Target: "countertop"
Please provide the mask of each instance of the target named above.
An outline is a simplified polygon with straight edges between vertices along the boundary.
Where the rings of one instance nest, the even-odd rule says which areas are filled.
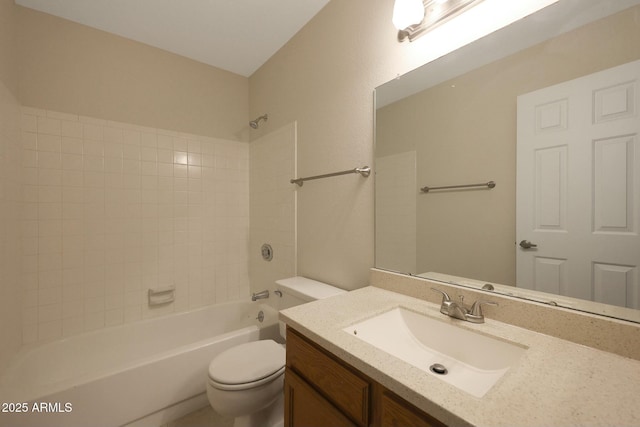
[[[624,357],[489,319],[481,325],[450,318],[441,314],[438,305],[398,293],[370,286],[326,299],[280,311],[280,319],[313,340],[332,353],[405,399],[448,425],[501,426],[640,426],[640,361]],[[527,350],[514,366],[481,398],[477,398],[397,358],[386,353],[343,331],[346,327],[397,307],[403,307],[475,331],[526,346]]]

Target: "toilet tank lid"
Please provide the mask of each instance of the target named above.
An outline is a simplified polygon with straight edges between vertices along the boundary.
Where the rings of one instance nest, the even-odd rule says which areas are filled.
[[[285,290],[291,294],[308,301],[323,299],[346,292],[343,290],[328,284],[299,276],[289,278],[277,280],[276,283],[281,290]]]

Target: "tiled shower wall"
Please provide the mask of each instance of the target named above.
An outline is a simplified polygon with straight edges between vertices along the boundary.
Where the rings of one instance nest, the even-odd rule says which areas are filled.
[[[244,297],[249,293],[248,256],[249,208],[249,151],[246,143],[204,137],[68,114],[23,107],[21,121],[24,188],[24,212],[22,224],[23,318],[23,343],[54,339],[82,332]],[[147,305],[147,289],[175,285],[175,303],[152,308]]]

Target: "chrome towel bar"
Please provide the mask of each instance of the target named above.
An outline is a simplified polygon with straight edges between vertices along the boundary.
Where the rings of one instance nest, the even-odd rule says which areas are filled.
[[[362,167],[344,171],[309,177],[293,179],[289,180],[293,184],[297,184],[298,186],[302,186],[304,181],[306,181],[324,178],[337,176],[341,175],[352,174],[358,173],[364,177],[368,177],[371,172],[371,168],[368,166],[364,166]]]
[[[427,193],[432,190],[451,189],[469,188],[476,187],[487,187],[490,189],[495,188],[496,184],[493,180],[485,183],[472,184],[462,185],[445,186],[437,187],[430,187],[426,186],[421,188],[421,192]]]

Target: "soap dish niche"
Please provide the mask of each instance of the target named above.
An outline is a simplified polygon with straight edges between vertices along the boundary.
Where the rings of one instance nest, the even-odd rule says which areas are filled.
[[[175,285],[171,285],[164,287],[152,288],[148,289],[148,304],[150,307],[164,305],[171,303],[175,300]]]

